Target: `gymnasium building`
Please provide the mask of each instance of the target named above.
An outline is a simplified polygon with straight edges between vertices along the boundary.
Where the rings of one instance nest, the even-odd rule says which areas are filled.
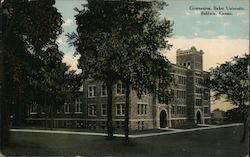
[[[173,97],[167,101],[158,98],[156,94],[150,94],[145,92],[140,99],[137,96],[136,91],[131,90],[130,95],[130,105],[129,126],[131,130],[139,130],[172,127],[176,127],[189,124],[202,124],[210,122],[210,91],[203,83],[205,79],[209,79],[209,73],[204,71],[203,70],[203,50],[198,51],[195,47],[192,47],[188,50],[177,50],[176,54],[177,58],[176,64],[172,64],[174,71],[175,85],[171,90]],[[107,91],[106,87],[102,82],[98,82],[93,80],[89,80],[84,83],[82,88],[77,97],[73,99],[70,103],[66,103],[59,108],[56,112],[53,119],[53,127],[60,128],[67,128],[100,129],[106,129],[107,113]],[[125,101],[125,87],[122,82],[118,82],[113,89],[113,109],[112,113],[113,117],[113,125],[115,130],[122,130],[124,127]],[[46,109],[47,108],[34,103],[29,105],[26,121],[31,125],[41,126],[43,127],[48,126],[50,119],[46,113]]]

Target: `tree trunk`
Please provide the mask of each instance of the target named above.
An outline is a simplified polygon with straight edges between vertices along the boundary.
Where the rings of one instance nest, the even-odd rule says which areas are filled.
[[[129,134],[129,114],[130,98],[130,83],[128,80],[126,83],[126,95],[125,110],[125,118],[124,116],[125,120],[125,144],[129,144],[129,136],[128,138]]]
[[[113,101],[112,103],[113,97],[112,88],[112,84],[111,82],[107,82],[107,93],[108,97],[107,112],[107,131],[108,135],[107,138],[108,140],[112,140],[113,138],[113,126],[112,122],[113,124],[112,119],[112,109]]]
[[[53,126],[54,118],[54,105],[55,107],[54,103],[52,103],[50,108],[51,110],[50,109],[51,113],[51,126],[50,124],[51,131],[53,129],[54,125]],[[53,102],[53,101],[52,100],[52,102]]]
[[[10,125],[10,119],[9,110],[8,112],[7,107],[5,103],[1,103],[1,126],[0,130],[1,134],[0,143],[1,148],[0,149],[1,149],[7,146],[9,142],[10,136],[10,131],[9,133]]]
[[[45,128],[48,129],[48,125],[49,113],[47,102],[47,97],[45,93],[44,99],[44,103],[45,117]]]
[[[242,143],[246,142],[245,141],[248,130],[248,126],[247,128],[248,124],[248,116],[244,118],[244,122],[243,133],[241,140]]]

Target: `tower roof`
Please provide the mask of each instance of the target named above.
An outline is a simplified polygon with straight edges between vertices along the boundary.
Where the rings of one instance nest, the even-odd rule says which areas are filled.
[[[186,50],[182,50],[178,49],[176,53],[177,55],[177,56],[190,54],[194,54],[203,55],[204,54],[203,50],[198,51],[193,45],[190,49]]]

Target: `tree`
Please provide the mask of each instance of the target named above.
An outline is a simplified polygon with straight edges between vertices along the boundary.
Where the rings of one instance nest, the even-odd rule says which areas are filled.
[[[85,78],[91,77],[97,80],[103,80],[108,86],[108,136],[111,136],[112,128],[112,85],[116,82],[120,80],[126,85],[125,131],[126,141],[128,141],[129,97],[131,87],[137,91],[139,97],[146,88],[151,92],[155,92],[157,80],[164,73],[167,79],[171,78],[170,73],[170,64],[162,55],[159,51],[160,48],[168,48],[170,47],[164,39],[171,34],[170,22],[165,20],[159,22],[159,18],[158,10],[166,3],[160,2],[147,2],[127,1],[119,2],[97,1],[93,0],[88,2],[87,9],[86,8],[81,11],[77,9],[78,13],[76,17],[78,28],[78,34],[68,34],[70,43],[71,44],[77,47],[77,52],[81,54],[81,57],[79,61],[79,66],[82,70]]]
[[[237,56],[232,59],[232,61],[222,64],[212,69],[211,70],[211,78],[209,82],[209,86],[211,90],[215,92],[214,97],[215,95],[215,99],[220,99],[220,97],[224,97],[225,99],[238,107],[238,113],[241,114],[243,122],[244,122],[244,133],[242,138],[242,142],[245,138],[247,126],[248,112],[249,106],[248,87],[249,89],[248,71],[249,55],[245,54],[245,55],[241,57]]]
[[[165,6],[165,2],[155,1],[147,2],[127,1],[122,3],[121,4],[121,11],[118,15],[120,20],[117,24],[116,29],[113,33],[113,41],[116,41],[116,51],[117,53],[116,58],[113,59],[117,67],[116,72],[119,80],[121,80],[125,83],[126,89],[125,121],[125,140],[128,144],[129,124],[129,110],[130,102],[129,97],[131,88],[132,89],[136,90],[139,98],[146,89],[151,93],[156,93],[164,95],[168,94],[167,89],[173,80],[170,74],[171,70],[171,63],[160,53],[159,49],[167,48],[168,49],[172,46],[165,41],[165,37],[169,37],[172,31],[170,22],[165,20],[159,20],[159,10]],[[161,80],[163,86],[158,87],[159,80]]]
[[[5,0],[3,4],[3,34],[4,50],[3,48],[4,64],[4,83],[3,90],[5,91],[3,95],[4,99],[1,118],[5,123],[1,123],[1,134],[2,142],[7,142],[8,140],[9,114],[20,108],[23,109],[25,104],[31,101],[35,101],[41,104],[41,95],[49,95],[51,101],[56,102],[60,101],[61,97],[67,95],[71,89],[74,90],[79,87],[78,80],[79,80],[72,71],[68,71],[68,66],[62,63],[63,53],[58,51],[58,47],[56,43],[56,40],[62,31],[61,27],[62,23],[61,15],[53,5],[55,2],[54,0],[32,1],[25,0],[23,1],[17,1]]]
[[[36,77],[30,78],[29,82],[31,82],[33,89],[33,93],[30,95],[31,99],[28,99],[27,104],[32,104],[30,103],[35,102],[39,105],[44,106],[47,110],[48,118],[50,115],[51,120],[50,127],[53,128],[54,115],[59,107],[65,103],[69,101],[77,94],[80,88],[81,84],[81,79],[80,74],[76,74],[76,71],[69,70],[69,66],[62,62],[63,53],[59,52],[57,54],[57,58],[50,55],[44,55],[43,59],[44,63],[42,67],[39,71],[34,71]],[[52,50],[51,52],[59,51],[57,50]]]
[[[114,35],[113,31],[118,27],[115,27],[117,21],[119,21],[119,17],[115,15],[120,14],[120,2],[115,2],[100,0],[88,0],[88,4],[84,5],[83,10],[75,9],[78,13],[75,17],[77,24],[77,33],[68,34],[69,40],[68,39],[69,44],[76,47],[76,52],[81,55],[78,63],[78,67],[82,70],[82,74],[83,80],[90,78],[103,81],[107,87],[108,102],[107,109],[107,123],[108,139],[113,139],[112,113],[112,92],[114,83],[118,80],[116,71],[117,67],[114,62],[114,58],[116,58],[117,53],[116,48],[119,48],[116,44],[116,40],[113,40]]]

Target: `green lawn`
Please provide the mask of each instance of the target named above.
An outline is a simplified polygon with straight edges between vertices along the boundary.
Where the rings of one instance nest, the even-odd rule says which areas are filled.
[[[87,157],[92,156],[99,157],[103,156],[130,157],[243,157],[247,155],[248,151],[248,140],[244,143],[240,143],[240,140],[243,126],[236,126],[238,127],[220,128],[218,129],[204,130],[174,134],[140,138],[131,139],[131,144],[125,147],[121,138],[117,138],[113,141],[109,141],[105,140],[105,137],[97,136],[74,135],[56,134],[28,133],[12,132],[12,138],[10,147],[3,150],[2,153],[8,156],[74,156],[79,155]]]

